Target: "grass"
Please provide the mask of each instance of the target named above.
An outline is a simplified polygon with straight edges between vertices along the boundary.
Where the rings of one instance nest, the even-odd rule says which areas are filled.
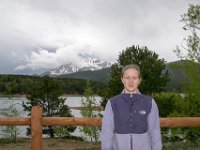
[[[163,150],[199,150],[200,148],[200,143],[198,143],[190,141],[191,142],[185,142],[187,143],[181,142],[172,142],[164,143],[163,146]]]
[[[25,141],[23,140],[27,138],[19,138],[15,139],[5,138],[0,138],[0,144],[4,144],[15,143],[24,143]]]

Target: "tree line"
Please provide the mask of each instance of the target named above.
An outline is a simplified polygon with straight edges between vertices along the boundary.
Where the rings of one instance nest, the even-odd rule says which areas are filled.
[[[2,74],[1,76],[0,74],[0,94],[3,95],[13,95],[17,94],[21,95],[25,95],[30,92],[32,88],[36,87],[41,84],[44,77],[35,76],[23,75],[7,75]],[[51,79],[56,80],[61,87],[63,94],[73,94],[82,95],[84,91],[84,88],[86,84],[86,80],[81,79],[63,78],[53,78]],[[103,85],[103,83],[94,81],[91,81],[92,84],[94,88],[94,92],[97,93],[99,92]]]

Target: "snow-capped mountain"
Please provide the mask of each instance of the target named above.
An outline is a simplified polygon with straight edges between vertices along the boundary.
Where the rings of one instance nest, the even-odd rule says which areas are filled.
[[[81,63],[80,64],[79,70],[77,71],[81,71],[90,70],[92,71],[101,69],[110,67],[111,65],[111,63],[109,62],[100,60],[96,58],[92,57],[88,55],[79,54],[80,57],[83,58]]]
[[[92,70],[90,71],[98,70],[106,68],[111,67],[111,63],[107,61],[100,60],[98,59],[85,54],[86,55],[80,54],[79,55],[81,60],[79,61],[81,62],[77,64],[79,65],[74,65],[73,63],[65,64],[46,72],[41,75],[41,76],[45,75],[56,76],[60,75],[69,74],[80,71]]]
[[[65,64],[53,69],[50,71],[50,75],[60,75],[73,73],[79,71],[79,69],[76,65],[75,67],[72,63],[68,64]]]

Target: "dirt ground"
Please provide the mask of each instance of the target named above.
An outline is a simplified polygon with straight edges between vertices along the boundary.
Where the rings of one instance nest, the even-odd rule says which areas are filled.
[[[100,144],[94,145],[80,141],[73,140],[67,139],[54,139],[50,138],[52,139],[43,139],[43,150],[100,150]],[[0,150],[31,150],[31,143],[30,139],[27,138],[20,140],[24,142],[20,142],[16,143],[2,144],[0,142]],[[175,143],[164,143],[163,146],[163,150],[200,150],[199,144],[185,144],[177,142]]]
[[[94,145],[80,141],[65,139],[43,139],[43,150],[100,150],[100,144]],[[0,144],[0,150],[30,150],[31,148],[31,143],[30,139],[24,139],[22,143],[18,143]]]

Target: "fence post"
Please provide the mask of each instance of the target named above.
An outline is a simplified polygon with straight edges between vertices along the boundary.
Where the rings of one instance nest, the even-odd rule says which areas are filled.
[[[42,108],[39,106],[34,106],[31,111],[31,150],[42,150]]]

